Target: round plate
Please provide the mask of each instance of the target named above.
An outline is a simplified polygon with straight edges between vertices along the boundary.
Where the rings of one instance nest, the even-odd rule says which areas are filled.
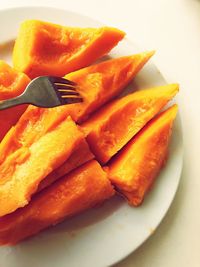
[[[93,209],[52,228],[14,247],[4,247],[0,248],[0,265],[6,267],[33,267],[37,266],[48,267],[75,267],[79,266],[84,267],[103,267],[111,265],[117,262],[132,252],[148,238],[160,223],[167,211],[173,199],[178,186],[182,167],[182,160],[183,156],[182,145],[182,133],[180,119],[179,117],[175,123],[170,148],[170,155],[166,166],[162,171],[153,188],[146,198],[142,206],[137,208],[133,208],[127,205],[124,200],[119,197],[115,197],[100,207]],[[102,24],[90,18],[64,10],[50,8],[32,7],[28,7],[0,11],[0,59],[4,59],[9,62],[14,41],[20,22],[26,19],[39,19],[48,21],[63,25],[87,27],[97,27],[102,26]],[[167,84],[162,76],[153,64],[149,62],[137,76],[131,86],[138,89]],[[116,47],[110,55],[113,57],[137,53],[139,48],[125,39]]]

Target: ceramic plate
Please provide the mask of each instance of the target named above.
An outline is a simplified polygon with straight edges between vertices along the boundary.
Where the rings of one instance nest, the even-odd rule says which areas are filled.
[[[84,213],[44,232],[31,239],[20,244],[14,247],[0,247],[0,266],[9,267],[34,267],[38,266],[43,267],[75,267],[79,266],[84,267],[103,267],[111,265],[117,262],[132,252],[146,240],[158,226],[166,213],[173,199],[178,186],[182,165],[182,134],[179,116],[175,123],[172,139],[170,146],[170,156],[167,164],[160,175],[152,190],[146,198],[142,206],[138,208],[131,208],[120,197],[115,197],[107,202],[102,206]],[[32,8],[28,7],[0,11],[0,58],[11,62],[11,52],[20,22],[26,19],[40,19],[64,25],[87,27],[95,27],[102,26],[102,24],[90,18],[64,10],[36,7]],[[130,87],[139,89],[166,84],[161,74],[150,61],[139,74]],[[125,38],[113,51],[110,55],[114,57],[125,55],[134,54],[140,50],[136,46]]]

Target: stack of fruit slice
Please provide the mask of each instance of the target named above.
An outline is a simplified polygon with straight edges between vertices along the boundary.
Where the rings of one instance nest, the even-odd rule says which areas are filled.
[[[146,193],[157,176],[166,159],[173,121],[176,115],[177,107],[173,106],[156,117],[161,110],[178,92],[178,85],[174,84],[144,90],[133,93],[121,98],[113,99],[117,97],[151,57],[154,52],[146,52],[134,55],[108,60],[104,62],[89,66],[94,61],[110,51],[124,36],[123,32],[113,28],[87,29],[65,27],[44,22],[31,20],[24,22],[21,27],[14,47],[13,56],[14,70],[4,62],[0,62],[0,99],[4,99],[18,95],[24,90],[30,79],[42,75],[56,75],[63,76],[79,84],[77,89],[83,98],[83,102],[49,109],[28,106],[19,107],[19,113],[8,110],[0,112],[0,122],[2,126],[0,132],[1,141],[0,146],[0,244],[13,244],[67,218],[103,202],[117,192],[123,195],[131,205],[137,206],[142,202]],[[9,119],[2,123],[6,113]]]

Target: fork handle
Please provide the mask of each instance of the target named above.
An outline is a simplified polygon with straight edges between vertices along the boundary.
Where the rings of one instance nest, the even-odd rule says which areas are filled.
[[[2,110],[13,107],[19,105],[27,103],[27,101],[25,100],[26,99],[22,97],[22,95],[11,99],[10,99],[2,101],[0,101],[0,110]]]

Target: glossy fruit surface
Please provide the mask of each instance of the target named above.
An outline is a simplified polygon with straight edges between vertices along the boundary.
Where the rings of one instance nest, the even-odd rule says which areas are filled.
[[[166,161],[168,152],[168,148],[172,129],[173,122],[177,113],[177,106],[175,105],[160,114],[145,126],[124,148],[117,156],[109,166],[109,177],[112,182],[117,188],[128,200],[131,205],[137,206],[141,204],[146,194],[155,180]]]
[[[34,20],[27,20],[21,24],[13,52],[13,63],[15,68],[20,71],[26,73],[29,77],[34,78],[38,76],[46,75],[63,76],[67,73],[71,72],[89,65],[99,58],[106,54],[124,37],[125,33],[115,28],[106,27],[98,28],[79,28],[67,27],[42,21]]]
[[[147,122],[151,119],[175,96],[179,89],[178,84],[173,84],[169,85],[139,91],[128,95],[122,98],[113,101],[103,107],[94,114],[89,120],[81,125],[86,133],[87,139],[91,149],[98,160],[103,164],[104,164],[122,148],[134,135],[142,129]]]

